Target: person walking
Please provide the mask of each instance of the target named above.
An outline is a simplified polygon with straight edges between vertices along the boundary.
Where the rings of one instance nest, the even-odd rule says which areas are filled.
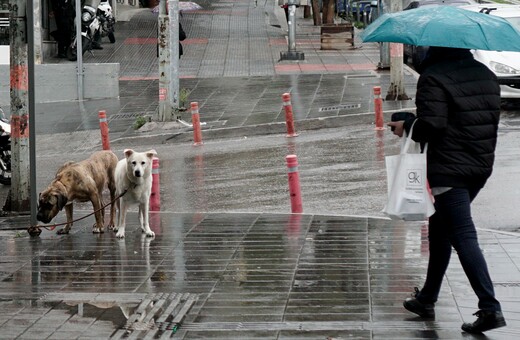
[[[56,24],[57,30],[51,33],[51,34],[57,42],[58,47],[58,51],[57,58],[67,58],[67,49],[71,43],[72,32],[74,28],[75,8],[75,3],[71,0],[53,0],[51,3]]]
[[[496,77],[487,67],[475,60],[469,49],[431,47],[418,70],[420,75],[417,85],[416,101],[417,115],[407,114],[398,121],[388,123],[396,136],[403,137],[403,131],[409,132],[413,123],[412,139],[417,142],[428,143],[427,156],[427,176],[435,201],[436,212],[429,218],[428,234],[429,244],[429,258],[426,279],[422,289],[415,288],[414,296],[406,299],[403,304],[407,310],[424,318],[435,318],[434,306],[437,301],[443,279],[454,247],[464,271],[478,299],[477,320],[472,323],[463,323],[462,330],[469,333],[480,333],[506,325],[500,304],[495,295],[493,285],[484,256],[479,246],[476,229],[471,214],[470,205],[492,173],[500,112],[500,88]]]

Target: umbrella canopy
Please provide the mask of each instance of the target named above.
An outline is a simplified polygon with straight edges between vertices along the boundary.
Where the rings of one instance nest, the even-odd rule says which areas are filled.
[[[179,10],[185,12],[201,10],[202,8],[200,5],[194,2],[183,1],[179,1],[178,6],[179,4]]]
[[[520,32],[503,18],[450,6],[437,6],[414,9],[405,11],[385,14],[369,25],[361,35],[363,42],[393,42],[419,46],[432,46],[475,49],[497,51],[520,51]]]

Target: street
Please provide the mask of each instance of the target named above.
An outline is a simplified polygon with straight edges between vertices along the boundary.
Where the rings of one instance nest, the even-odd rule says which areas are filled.
[[[193,146],[191,142],[175,142],[175,138],[162,144],[126,141],[124,146],[113,150],[121,158],[125,147],[141,151],[156,149],[160,161],[161,210],[168,212],[253,212],[290,213],[285,155],[296,154],[298,158],[304,213],[384,217],[381,210],[385,203],[386,183],[384,156],[397,153],[399,149],[399,140],[388,129],[379,135],[370,123],[328,129],[301,131],[298,137],[287,138],[284,134],[261,136],[236,135],[227,139],[204,140],[204,146]],[[473,204],[474,219],[479,228],[517,231],[520,214],[512,205],[520,193],[520,183],[515,180],[519,173],[518,161],[520,133],[520,118],[516,112],[503,113],[499,135],[494,173]],[[66,135],[71,141],[78,137],[78,143],[59,144],[65,149],[57,158],[55,138],[42,138],[37,148],[37,179],[39,192],[51,181],[58,166],[66,161],[85,159],[100,146],[100,131],[95,129]],[[0,192],[2,199],[8,193],[8,187],[2,186]],[[90,204],[82,204],[82,209],[91,210]],[[89,140],[91,145],[87,145],[82,139]]]

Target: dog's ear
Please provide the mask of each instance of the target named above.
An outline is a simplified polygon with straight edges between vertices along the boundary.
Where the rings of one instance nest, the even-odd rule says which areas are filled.
[[[146,156],[151,159],[158,154],[157,153],[154,149],[152,149],[146,152]]]
[[[124,152],[125,157],[128,158],[134,153],[134,150],[130,149],[125,149]]]
[[[57,194],[59,195],[56,195],[57,201],[57,205],[59,210],[62,210],[66,204],[68,200],[66,196],[61,194]]]

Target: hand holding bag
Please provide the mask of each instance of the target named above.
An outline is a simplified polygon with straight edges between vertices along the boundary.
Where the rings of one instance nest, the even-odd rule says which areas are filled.
[[[424,152],[421,154],[420,145],[411,139],[413,124],[409,134],[404,138],[400,154],[391,156],[386,156],[385,159],[387,174],[388,200],[383,212],[388,215],[391,219],[411,221],[420,221],[427,220],[435,211],[433,203],[433,198],[430,193],[427,181],[427,171],[426,162],[427,144],[425,145]]]

